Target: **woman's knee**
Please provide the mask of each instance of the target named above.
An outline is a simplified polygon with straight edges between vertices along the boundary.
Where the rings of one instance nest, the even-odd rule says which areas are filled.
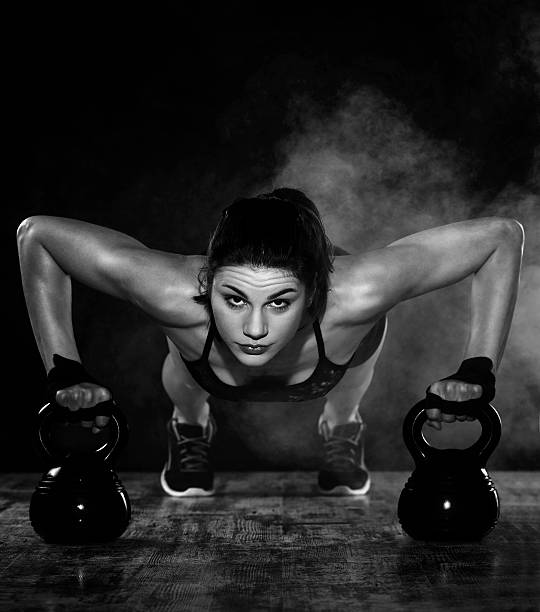
[[[177,406],[187,402],[191,404],[199,402],[203,403],[208,397],[209,393],[201,387],[191,376],[184,367],[179,366],[170,352],[165,358],[162,368],[162,383],[165,390],[172,402]]]

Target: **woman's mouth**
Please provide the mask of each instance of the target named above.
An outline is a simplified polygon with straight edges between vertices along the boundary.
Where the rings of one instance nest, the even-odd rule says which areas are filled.
[[[268,349],[269,345],[260,345],[240,344],[238,343],[242,351],[248,354],[256,355],[264,353],[267,349]]]

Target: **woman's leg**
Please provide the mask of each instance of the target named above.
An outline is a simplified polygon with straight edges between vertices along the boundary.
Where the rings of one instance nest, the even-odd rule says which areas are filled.
[[[209,393],[202,388],[193,378],[180,357],[177,349],[168,338],[169,353],[164,361],[162,369],[162,382],[165,390],[172,402],[174,407],[173,416],[178,422],[206,425],[209,417],[209,406],[208,401]]]
[[[374,373],[374,369],[383,347],[387,329],[387,325],[379,345],[373,354],[363,363],[356,365],[352,364],[338,384],[328,392],[321,420],[325,420],[331,429],[335,426],[352,422],[358,419],[358,410],[361,402],[371,383]]]
[[[167,494],[178,497],[187,496],[204,496],[213,494],[213,470],[209,456],[210,445],[216,429],[209,410],[208,399],[209,394],[196,383],[185,366],[175,346],[168,339],[169,353],[165,359],[162,370],[162,380],[164,387],[174,406],[173,416],[167,424],[168,442],[168,457],[161,474],[161,486]]]
[[[382,349],[386,335],[388,324],[386,319],[384,332],[377,349],[365,362],[355,364],[356,358],[338,384],[327,394],[324,409],[320,420],[325,420],[330,428],[359,420],[358,408],[373,378],[374,368]],[[337,245],[333,245],[334,255],[339,256],[349,255],[348,251]]]
[[[320,416],[318,428],[323,441],[324,451],[324,459],[318,478],[319,488],[322,493],[336,495],[362,495],[368,492],[370,487],[370,477],[364,461],[364,435],[365,426],[358,412],[359,406],[373,378],[374,368],[382,349],[386,333],[386,323],[381,339],[376,349],[370,357],[362,363],[362,355],[357,356],[339,383],[327,394],[324,409]],[[357,358],[360,363],[354,363]]]

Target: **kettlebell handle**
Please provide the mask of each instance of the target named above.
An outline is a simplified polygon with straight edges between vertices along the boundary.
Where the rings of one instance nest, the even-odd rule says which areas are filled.
[[[491,404],[477,399],[476,410],[474,415],[478,420],[482,428],[480,437],[473,445],[459,452],[478,459],[481,467],[485,467],[487,460],[499,442],[502,430],[500,417],[496,409]],[[430,459],[441,455],[445,450],[435,448],[428,443],[422,432],[423,426],[428,419],[425,412],[426,404],[426,399],[424,398],[413,406],[406,416],[403,423],[403,436],[405,443],[417,466]]]
[[[80,421],[82,416],[88,413],[91,409],[73,412],[53,401],[45,404],[39,411],[37,415],[37,436],[40,449],[47,459],[62,460],[66,458],[66,453],[55,452],[47,438],[46,432],[54,421],[58,422],[71,423]],[[129,433],[128,423],[124,415],[113,400],[108,400],[99,405],[106,406],[106,411],[110,418],[106,428],[112,428],[111,439],[99,447],[90,453],[104,462],[112,463],[126,443]],[[78,449],[74,448],[72,453],[77,453]]]

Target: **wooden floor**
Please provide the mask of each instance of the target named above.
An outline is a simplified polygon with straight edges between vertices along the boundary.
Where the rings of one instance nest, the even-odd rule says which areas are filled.
[[[162,495],[156,473],[120,473],[133,504],[133,522],[122,537],[109,545],[77,546],[47,545],[34,533],[28,519],[28,503],[39,474],[0,474],[0,610],[127,610],[291,610],[430,610],[540,611],[540,472],[497,472],[491,473],[501,497],[501,519],[495,530],[480,543],[454,545],[417,543],[402,533],[396,514],[397,499],[408,473],[374,472],[372,490],[367,498],[320,497],[315,490],[316,473],[308,472],[217,473],[217,496],[210,498],[175,499]]]

